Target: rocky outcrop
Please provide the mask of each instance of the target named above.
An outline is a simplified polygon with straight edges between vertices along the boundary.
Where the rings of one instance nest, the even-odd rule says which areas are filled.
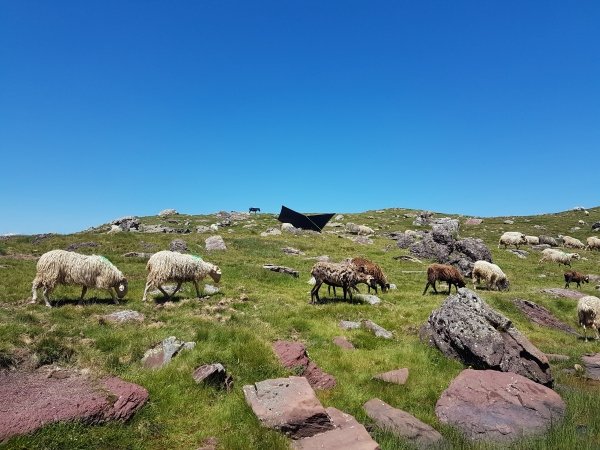
[[[146,368],[154,369],[162,367],[170,362],[172,358],[178,354],[182,350],[194,349],[195,343],[193,342],[186,342],[178,340],[175,336],[170,336],[162,341],[162,342],[145,353],[142,359],[142,365]]]
[[[193,379],[199,384],[205,384],[214,386],[220,388],[230,390],[233,385],[233,378],[227,372],[224,366],[218,362],[213,364],[209,364],[203,365],[195,369],[192,375]]]
[[[394,384],[404,385],[406,383],[409,373],[408,368],[399,369],[378,374],[373,376],[373,379],[377,379],[383,381]]]
[[[514,327],[509,319],[491,308],[473,292],[465,288],[460,288],[458,294],[447,297],[440,308],[433,311],[420,333],[422,339],[427,340],[447,356],[458,359],[468,366],[479,369],[491,369],[506,372],[514,372],[546,386],[552,386],[553,380],[548,360],[545,355]]]
[[[565,415],[566,405],[559,395],[552,390],[515,373],[506,373],[489,370],[478,370],[466,369],[454,379],[447,390],[443,392],[436,405],[436,414],[441,423],[455,426],[468,437],[473,440],[508,442],[527,436],[544,432],[551,426],[561,421]]]
[[[61,371],[61,377],[52,377],[40,370],[35,372],[0,372],[0,441],[19,435],[30,433],[50,423],[78,421],[89,424],[96,424],[114,420],[128,420],[148,400],[148,392],[142,387],[115,377],[110,377],[96,380],[71,371]]]
[[[271,264],[264,264],[263,268],[274,272],[283,273],[291,276],[297,278],[299,277],[299,273],[298,271],[294,269],[289,267]]]
[[[569,325],[561,321],[557,318],[547,309],[531,301],[518,299],[513,300],[513,302],[531,321],[539,325],[557,329],[571,334],[579,336],[579,333]]]
[[[128,322],[143,322],[145,318],[144,314],[138,312],[133,310],[122,310],[124,311],[119,311],[106,315],[102,316],[100,320],[101,323],[109,323],[120,324]]]
[[[188,252],[188,248],[187,244],[184,240],[180,239],[174,239],[169,245],[169,250],[175,252],[183,253],[187,253]]]
[[[140,219],[135,216],[125,216],[127,217],[122,217],[111,222],[111,225],[115,225],[119,227],[123,231],[130,231],[135,230],[135,231],[139,230],[141,223]]]
[[[324,372],[313,362],[309,358],[304,345],[302,343],[289,341],[276,341],[273,345],[273,349],[279,360],[285,368],[293,370],[297,373],[305,377],[313,388],[318,389],[330,389],[336,386],[336,379],[331,375]]]
[[[222,251],[227,250],[227,248],[224,241],[222,237],[218,235],[217,235],[206,238],[205,242],[205,246],[207,251]]]
[[[568,289],[560,288],[550,288],[546,289],[542,289],[542,293],[550,294],[555,297],[569,298],[577,300],[586,295],[587,294],[581,292]]]

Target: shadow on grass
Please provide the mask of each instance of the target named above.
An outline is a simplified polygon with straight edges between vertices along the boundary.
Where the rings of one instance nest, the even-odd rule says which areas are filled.
[[[91,304],[119,305],[124,305],[128,303],[128,300],[124,299],[120,299],[118,304],[114,303],[114,301],[110,298],[102,298],[92,297],[81,301],[78,299],[65,299],[67,298],[50,300],[52,307],[60,307],[68,305],[78,305],[85,306]]]

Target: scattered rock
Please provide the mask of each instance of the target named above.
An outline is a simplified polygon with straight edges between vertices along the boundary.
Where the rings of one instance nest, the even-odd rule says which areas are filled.
[[[218,446],[218,439],[215,437],[210,437],[203,439],[203,440],[200,445],[201,446],[195,450],[217,450]]]
[[[180,214],[174,209],[164,209],[158,213],[158,216],[163,217],[168,216]]]
[[[357,237],[352,237],[349,239],[356,243],[363,245],[371,245],[375,242],[373,240],[365,236],[355,236]]]
[[[292,268],[270,264],[264,264],[263,268],[271,271],[276,272],[287,274],[297,278],[299,277],[299,272],[296,270]]]
[[[441,423],[455,426],[473,440],[485,440],[505,442],[517,440],[523,437],[544,432],[552,425],[556,425],[564,417],[566,405],[559,395],[552,390],[533,382],[522,376],[514,373],[491,370],[478,370],[466,369],[459,374],[442,394],[436,405],[436,414]]]
[[[351,234],[360,235],[365,236],[374,234],[374,230],[371,228],[364,225],[358,225],[351,222],[346,223],[346,231]]]
[[[285,253],[289,255],[305,255],[305,253],[298,249],[297,249],[290,247],[285,247],[281,250]]]
[[[344,215],[340,214],[339,214],[335,216],[334,220],[336,221],[340,221],[344,220]]]
[[[341,322],[340,320],[339,326],[340,328],[348,330],[353,329],[359,329],[361,326],[360,322],[347,321],[343,320]]]
[[[390,383],[402,385],[406,383],[409,373],[408,368],[403,368],[395,370],[379,374],[373,376],[373,378]]]
[[[396,237],[396,241],[399,248],[404,249],[406,249],[410,247],[417,239],[414,235],[402,233]]]
[[[281,231],[296,235],[298,235],[302,233],[302,229],[294,227],[292,224],[288,223],[282,223],[281,227]]]
[[[378,398],[374,398],[365,403],[363,407],[368,415],[377,425],[380,428],[402,438],[406,439],[419,448],[425,448],[438,445],[443,441],[442,435],[433,428],[405,411],[392,407]]]
[[[61,376],[49,376],[42,371],[31,372],[4,371],[0,373],[0,403],[2,412],[0,416],[0,442],[11,437],[30,433],[50,423],[79,421],[89,424],[96,424],[114,420],[128,420],[148,400],[148,392],[142,387],[115,377],[109,377],[98,380],[92,379],[78,373],[65,371]]]
[[[570,326],[557,318],[547,309],[531,301],[518,299],[513,300],[513,302],[531,321],[539,325],[557,329],[565,332],[579,336],[578,332]]]
[[[558,243],[556,239],[552,237],[544,235],[540,235],[539,238],[539,244],[542,245],[544,244],[549,245],[552,247],[558,247]]]
[[[233,379],[226,371],[223,365],[219,363],[215,363],[213,364],[203,365],[195,369],[192,375],[193,379],[199,384],[207,384],[215,386],[215,387],[230,390],[233,385]]]
[[[469,218],[465,220],[465,225],[480,225],[483,221],[482,219],[474,218]]]
[[[211,224],[209,227],[210,230],[216,232],[220,231],[219,230],[219,225],[217,224]]]
[[[582,357],[582,362],[585,369],[585,377],[594,380],[600,380],[600,353],[596,353],[594,354],[587,354]]]
[[[196,233],[207,233],[212,231],[210,227],[204,225],[200,225],[196,227]]]
[[[326,411],[335,427],[335,429],[309,437],[292,442],[292,448],[295,450],[319,450],[323,449],[332,450],[379,450],[379,445],[372,438],[364,426],[358,422],[354,417],[330,406]]]
[[[369,320],[363,320],[361,323],[363,327],[371,331],[376,335],[374,336],[381,337],[387,339],[391,339],[394,335],[389,331]]]
[[[505,220],[502,222],[505,224],[511,225],[514,224],[514,221],[509,219]]]
[[[337,228],[345,228],[345,226],[343,223],[339,222],[328,222],[326,225],[326,227]]]
[[[195,348],[195,342],[186,342],[178,340],[175,336],[170,336],[162,341],[162,343],[147,351],[142,359],[142,364],[145,368],[154,369],[162,367],[170,362],[172,358],[178,354],[182,350]]]
[[[588,274],[589,279],[590,283],[595,283],[600,282],[600,275],[592,274]]]
[[[336,381],[333,376],[322,371],[314,362],[310,361],[305,348],[303,344],[297,342],[285,341],[276,341],[273,345],[273,349],[282,365],[286,368],[295,371],[306,378],[310,384],[315,389],[330,389],[336,386]]]
[[[457,237],[459,229],[460,224],[458,219],[454,219],[446,217],[444,218],[433,219],[431,222],[432,224],[432,233],[437,233],[448,234],[455,238]]]
[[[570,357],[566,355],[556,354],[550,354],[546,353],[546,357],[547,357],[549,361],[555,361],[560,362],[567,361],[571,358]]]
[[[427,322],[420,330],[420,335],[423,340],[427,340],[447,356],[458,359],[466,365],[479,369],[490,369],[521,374],[543,385],[552,386],[553,379],[548,361],[545,355],[514,327],[509,319],[491,308],[473,292],[465,288],[460,288],[458,294],[448,296],[439,309],[433,311]]]
[[[355,299],[363,302],[368,303],[371,305],[376,305],[380,303],[381,303],[381,299],[375,295],[367,294],[354,294],[353,297]]]
[[[123,231],[139,230],[141,223],[140,219],[135,216],[125,216],[127,217],[122,217],[111,222],[111,225],[116,225]]]
[[[260,236],[263,237],[279,235],[283,234],[282,233],[280,229],[271,227],[273,228],[268,228],[266,231],[261,233]]]
[[[427,211],[421,211],[415,218],[413,222],[414,227],[415,226],[427,226],[431,223],[430,222],[433,217],[433,212]],[[415,216],[404,214],[405,218],[410,218]]]
[[[107,233],[111,234],[123,232],[123,230],[117,225],[111,225],[111,227],[108,231]]]
[[[187,234],[192,232],[189,228],[183,228],[177,229],[170,227],[165,226],[158,224],[160,225],[143,225],[140,227],[140,231],[146,233],[154,233],[177,234]]]
[[[392,283],[390,283],[389,288],[391,290],[397,290],[397,288],[396,284]]]
[[[355,348],[353,344],[344,337],[342,336],[337,336],[333,338],[333,343],[339,347],[343,349],[350,350],[355,350]]]
[[[592,227],[592,231],[596,231],[600,230],[600,221],[598,222],[594,222],[596,223],[592,224],[591,229]]]
[[[547,244],[539,244],[537,245],[533,245],[531,248],[538,251],[542,251],[548,248],[551,248],[551,245]]]
[[[541,292],[557,297],[576,299],[577,300],[586,295],[586,294],[576,291],[568,289],[558,288],[548,288],[546,289],[542,289]]]
[[[188,247],[186,242],[181,239],[175,239],[169,244],[169,249],[174,252],[184,253],[188,252]]]
[[[143,322],[145,318],[144,314],[131,310],[125,310],[116,312],[106,315],[102,316],[101,321],[119,324],[129,322]]]
[[[46,239],[55,235],[55,233],[44,233],[40,234],[37,234],[32,236],[31,244],[36,245],[38,244],[42,241]],[[3,239],[7,239],[11,236],[2,236]]]
[[[526,259],[529,254],[530,253],[524,250],[510,249],[506,250],[511,253],[516,255],[518,258],[522,259]]]
[[[309,437],[333,429],[334,425],[329,416],[317,398],[306,378],[293,376],[288,378],[271,379],[258,382],[253,385],[244,385],[243,390],[246,401],[262,424],[267,427],[281,431],[293,439],[299,439]]]
[[[203,291],[203,294],[206,295],[212,295],[216,294],[220,292],[220,290],[219,288],[209,284],[205,284]]]
[[[134,257],[138,258],[149,259],[152,255],[152,253],[138,252],[129,252],[122,255],[124,257]]]
[[[422,261],[410,255],[399,255],[401,256],[397,256],[393,257],[393,259],[407,261],[421,264],[423,263]]]
[[[218,251],[227,250],[227,248],[224,241],[222,237],[218,235],[214,235],[216,236],[211,236],[207,238],[206,238],[205,242],[206,250],[209,251]]]
[[[99,246],[99,244],[95,242],[91,241],[90,242],[86,242],[74,243],[70,244],[66,249],[68,251],[74,251],[78,250],[82,248],[94,248]]]

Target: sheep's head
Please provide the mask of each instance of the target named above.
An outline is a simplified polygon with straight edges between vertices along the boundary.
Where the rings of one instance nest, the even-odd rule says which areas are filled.
[[[123,279],[119,281],[115,287],[116,292],[119,299],[120,299],[124,298],[128,291],[128,284],[127,279],[123,278]]]
[[[387,283],[382,283],[381,286],[382,292],[388,292],[386,291],[390,290],[390,283],[385,282]]]
[[[510,290],[510,282],[508,281],[509,280],[505,278],[501,280],[500,279],[497,283],[497,286],[499,291],[506,291]]]
[[[523,244],[524,245],[528,244],[528,242],[526,236],[523,234],[520,235],[520,240],[519,244]]]
[[[215,283],[219,283],[222,274],[221,270],[218,266],[214,265],[213,266],[209,272],[209,276],[212,278]]]
[[[466,287],[466,283],[465,283],[464,279],[461,278],[457,280],[456,285],[460,288]]]
[[[589,275],[585,275],[582,281],[585,283],[589,283]]]
[[[571,257],[572,257],[572,259],[576,260],[580,260],[581,257],[580,256],[578,253],[573,253]]]

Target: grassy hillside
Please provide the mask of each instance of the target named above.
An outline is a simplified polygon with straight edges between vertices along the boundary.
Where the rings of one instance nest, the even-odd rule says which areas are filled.
[[[44,362],[90,369],[93,373],[117,375],[148,388],[151,401],[128,423],[90,427],[77,424],[51,425],[32,435],[10,440],[5,448],[103,448],[196,449],[205,437],[217,436],[220,449],[286,449],[289,443],[280,433],[262,428],[244,400],[241,387],[267,378],[291,375],[277,362],[270,345],[276,339],[292,339],[304,342],[312,359],[324,370],[337,378],[338,384],[333,390],[317,393],[324,406],[334,406],[355,416],[362,423],[371,425],[361,406],[375,396],[412,414],[436,428],[458,448],[484,448],[464,441],[455,431],[439,424],[434,413],[435,400],[464,366],[418,341],[417,330],[446,295],[424,295],[426,260],[422,264],[393,259],[409,252],[398,248],[384,233],[415,228],[403,208],[346,215],[343,221],[364,224],[377,230],[373,245],[361,245],[334,234],[260,237],[260,232],[279,224],[271,214],[261,214],[220,230],[229,250],[207,254],[203,246],[208,233],[188,235],[128,233],[107,234],[100,230],[44,237],[18,236],[0,240],[0,365],[9,365],[18,349],[26,349]],[[552,364],[558,391],[569,406],[566,420],[542,438],[520,442],[511,448],[597,448],[600,441],[600,397],[598,385],[562,370],[576,364],[583,353],[600,351],[600,343],[579,341],[571,335],[531,324],[510,301],[515,298],[529,299],[545,307],[567,323],[577,328],[575,300],[553,298],[539,292],[542,288],[563,286],[563,269],[554,264],[539,264],[539,252],[532,251],[526,260],[496,247],[501,231],[520,231],[526,234],[571,235],[584,241],[591,233],[590,224],[600,220],[600,208],[594,208],[589,216],[573,211],[549,215],[511,218],[515,225],[504,225],[506,217],[486,218],[480,226],[466,226],[461,216],[460,237],[482,237],[511,281],[510,292],[481,292],[483,299],[514,321],[516,327],[544,352],[569,354],[571,361]],[[105,255],[128,276],[129,292],[121,306],[112,305],[106,292],[91,290],[85,307],[77,307],[78,288],[59,287],[52,298],[60,300],[56,308],[28,304],[37,256],[51,249],[65,249],[69,244],[93,241],[99,246],[80,248],[80,253]],[[162,303],[160,295],[144,305],[141,301],[146,275],[145,260],[121,256],[130,251],[153,252],[167,248],[173,238],[184,238],[192,252],[222,267],[221,292],[205,300],[195,300],[193,285],[185,285],[173,302]],[[310,269],[318,255],[328,255],[334,260],[361,255],[378,262],[398,289],[381,295],[383,302],[377,306],[339,301],[310,306]],[[196,348],[175,358],[167,367],[154,371],[144,370],[139,363],[146,349],[170,335],[197,342]],[[197,386],[190,375],[199,364],[222,362],[236,380],[232,393]],[[363,330],[343,331],[338,326],[339,320],[356,320],[369,318],[394,333],[393,340],[382,340]],[[135,309],[147,315],[144,323],[116,326],[99,323],[98,316],[122,309]],[[142,223],[194,227],[218,222],[215,216],[178,216],[173,216],[180,224],[170,224],[158,217],[142,217]],[[410,374],[405,386],[388,385],[371,379],[373,374],[408,366]],[[573,267],[587,273],[600,274],[600,252],[580,251],[584,258]],[[402,441],[372,427],[371,432],[383,449],[412,448]],[[261,269],[265,262],[289,266],[301,271],[299,279]],[[358,349],[354,352],[343,351],[332,343],[333,336],[345,335]],[[280,250],[287,245],[304,251],[307,256],[288,256]],[[594,284],[586,284],[581,290],[595,296]],[[587,222],[580,231],[569,232],[582,219]]]

